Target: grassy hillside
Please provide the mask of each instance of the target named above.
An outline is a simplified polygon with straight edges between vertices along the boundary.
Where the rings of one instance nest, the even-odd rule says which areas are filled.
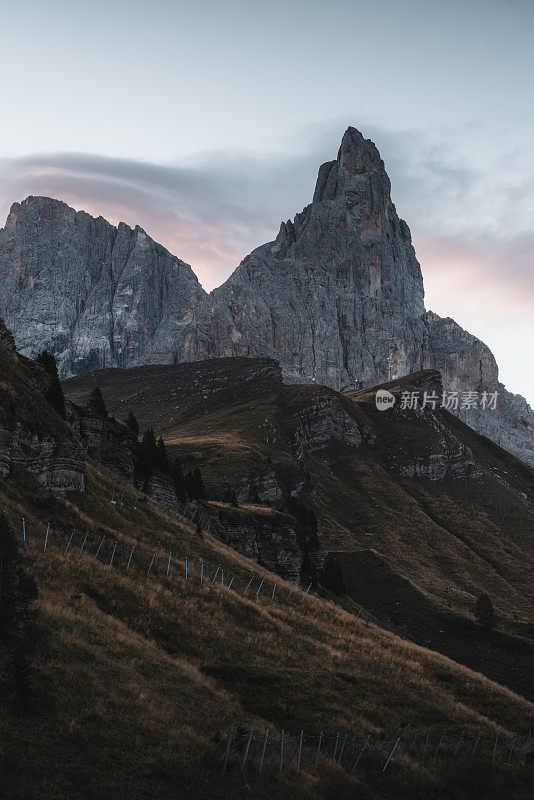
[[[0,795],[6,799],[163,798],[330,798],[366,797],[484,798],[527,797],[529,772],[518,746],[506,765],[514,733],[523,746],[534,707],[509,691],[443,657],[360,621],[332,602],[298,592],[288,599],[290,587],[210,536],[197,534],[194,526],[164,514],[146,498],[133,510],[134,495],[128,491],[123,506],[110,504],[113,475],[89,463],[85,494],[53,495],[26,474],[15,472],[0,487],[0,505],[20,533],[20,516],[25,515],[27,535],[26,559],[39,587],[39,643],[30,711],[24,714],[12,705],[5,687],[0,718]],[[300,773],[291,747],[292,764],[279,771],[277,750],[273,749],[260,776],[258,748],[267,728],[272,741],[305,730],[312,743],[322,730],[326,744],[317,772],[313,771],[315,744],[306,745]],[[409,723],[412,731],[430,728],[431,755],[421,768],[421,749],[398,750],[384,774],[383,767],[397,735],[395,728]],[[373,740],[352,776],[347,766],[333,765],[331,752],[336,732],[356,737],[358,751],[368,735]],[[226,775],[221,777],[227,735],[232,725],[238,733],[239,758],[243,759],[246,735],[252,726],[256,733],[250,762],[242,772],[233,750]],[[278,591],[243,594],[252,573]],[[224,583],[199,580],[201,559],[210,580],[219,564],[224,571]],[[51,524],[47,553],[43,553],[46,522]],[[444,729],[449,731],[438,755],[434,756]],[[496,732],[499,736],[495,764],[491,764]],[[479,731],[482,735],[475,755],[470,755]],[[146,575],[154,550],[158,549],[150,575]],[[462,730],[464,743],[452,760]],[[127,560],[132,547],[136,546],[128,574]],[[96,560],[94,555],[104,535],[105,541]],[[65,556],[72,528],[77,531]],[[166,578],[169,550],[174,555]],[[78,555],[87,531],[84,553]]]
[[[528,669],[532,658],[533,592],[534,471],[445,411],[438,410],[434,416],[375,410],[373,389],[341,395],[322,386],[286,386],[274,379],[255,388],[249,379],[244,393],[238,388],[243,359],[225,359],[223,364],[225,392],[207,392],[201,408],[191,401],[188,386],[220,384],[210,362],[90,373],[67,381],[65,387],[72,399],[82,400],[94,385],[100,385],[111,413],[125,415],[131,407],[143,426],[152,426],[164,436],[171,453],[178,453],[185,465],[200,463],[212,495],[222,497],[229,486],[238,490],[245,484],[260,485],[265,476],[273,475],[284,494],[295,493],[317,512],[322,547],[336,553],[349,595],[357,602],[361,596],[384,619],[420,643],[435,647],[525,694],[529,691]],[[358,447],[332,439],[318,451],[298,447],[295,437],[299,425],[317,402],[334,400],[365,434]],[[437,480],[402,475],[404,467],[442,448],[443,429],[473,452],[478,472],[475,476]],[[480,637],[472,621],[476,598],[483,592],[490,593],[496,607],[502,636]],[[419,386],[427,373],[384,385],[396,393]],[[404,602],[399,602],[394,590],[384,591],[381,574],[389,575],[387,586],[405,585]],[[373,553],[372,559],[355,559],[351,553]]]

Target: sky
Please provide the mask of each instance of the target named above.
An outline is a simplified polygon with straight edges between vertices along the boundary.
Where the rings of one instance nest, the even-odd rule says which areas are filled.
[[[32,194],[50,195],[116,223],[138,224],[193,267],[206,290],[220,284],[252,248],[275,237],[281,220],[290,218],[311,200],[319,164],[335,157],[343,131],[352,124],[378,145],[392,183],[392,196],[400,215],[407,220],[424,274],[427,307],[454,320],[489,344],[498,360],[502,382],[534,403],[533,343],[534,339],[534,91],[534,0],[294,0],[203,2],[117,0],[25,2],[3,6],[0,33],[0,68],[3,74],[0,137],[0,226],[12,203]]]

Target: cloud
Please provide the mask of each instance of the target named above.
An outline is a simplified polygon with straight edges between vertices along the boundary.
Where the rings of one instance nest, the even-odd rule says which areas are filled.
[[[116,223],[140,224],[150,235],[192,266],[208,289],[220,284],[248,252],[258,245],[275,237],[281,220],[290,218],[311,200],[319,164],[334,157],[347,119],[310,126],[273,144],[271,153],[209,151],[181,164],[157,164],[84,153],[36,154],[22,158],[0,161],[0,218],[5,217],[11,202],[32,194],[50,195]],[[363,132],[377,143],[386,164],[399,214],[408,220],[426,280],[429,301],[442,312],[448,301],[464,296],[466,305],[483,296],[488,313],[514,314],[518,309],[531,308],[534,296],[532,259],[534,236],[530,225],[534,212],[534,167],[521,152],[510,150],[505,129],[494,131],[492,148],[484,147],[481,132],[474,124],[447,129],[396,130],[374,125],[361,125]],[[473,152],[473,141],[480,142]]]

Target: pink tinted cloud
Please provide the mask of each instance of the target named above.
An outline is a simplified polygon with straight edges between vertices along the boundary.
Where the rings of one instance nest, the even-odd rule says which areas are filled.
[[[524,233],[509,239],[500,239],[487,234],[477,236],[434,234],[421,235],[414,243],[424,274],[427,306],[441,314],[452,315],[461,313],[464,318],[470,314],[504,319],[509,317],[534,314],[534,234]]]

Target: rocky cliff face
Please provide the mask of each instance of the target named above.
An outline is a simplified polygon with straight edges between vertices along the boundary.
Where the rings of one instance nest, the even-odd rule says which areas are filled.
[[[189,267],[151,240],[140,228],[115,227],[47,198],[31,198],[13,206],[5,228],[0,233],[0,310],[14,329],[17,345],[25,355],[33,355],[45,348],[55,353],[64,377],[99,367],[179,362],[226,356],[269,357],[279,360],[286,382],[320,382],[336,389],[369,385],[434,366],[442,371],[446,391],[499,391],[498,410],[478,409],[459,414],[472,426],[529,463],[534,463],[534,414],[522,397],[509,394],[498,382],[497,366],[489,349],[450,320],[425,311],[422,277],[407,224],[398,217],[390,196],[390,183],[376,146],[353,128],[346,130],[336,159],[321,166],[312,203],[292,220],[282,223],[277,239],[252,251],[224,284],[207,296]]]
[[[264,510],[254,507],[248,508],[237,508],[225,507],[219,504],[216,508],[216,514],[221,531],[220,536],[228,544],[242,554],[291,582],[295,582],[309,577],[316,579],[321,575],[327,554],[316,542],[309,541],[300,533],[293,517],[273,510]]]
[[[16,351],[14,339],[4,322],[0,317],[0,478],[7,479],[16,467],[32,472],[46,487],[59,491],[83,491],[85,483],[85,461],[83,451],[68,428],[44,399],[42,379],[44,373],[38,366],[22,361]]]
[[[132,229],[122,223],[116,228],[100,217],[95,219],[84,212],[77,212],[62,202],[41,197],[30,197],[12,206],[5,228],[0,231],[0,312],[15,335],[18,351],[31,358],[44,349],[54,353],[62,377],[106,366],[130,366],[137,363],[163,323],[169,336],[174,329],[191,321],[198,303],[205,294],[190,268],[155,242],[139,227]]]
[[[6,479],[15,465],[32,473],[47,487],[56,491],[83,491],[85,484],[85,461],[82,450],[75,442],[67,440],[59,442],[48,436],[41,437],[24,429],[19,423],[12,432],[0,427],[0,477]]]

